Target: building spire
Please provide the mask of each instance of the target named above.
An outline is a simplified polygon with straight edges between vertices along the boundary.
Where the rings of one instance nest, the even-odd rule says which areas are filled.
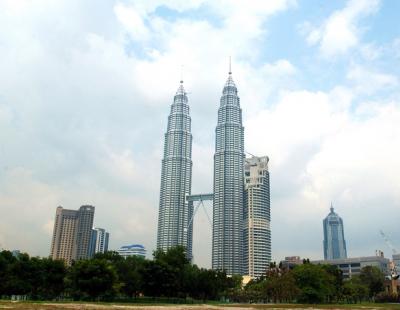
[[[232,73],[231,66],[231,56],[229,56],[229,75],[233,74]]]
[[[333,204],[331,200],[331,205],[330,210],[332,214],[334,211]]]
[[[180,72],[180,83],[183,84],[183,65],[181,65]]]

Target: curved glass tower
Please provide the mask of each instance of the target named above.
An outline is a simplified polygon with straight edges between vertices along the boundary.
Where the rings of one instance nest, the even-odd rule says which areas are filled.
[[[237,94],[237,89],[232,77],[231,72],[229,72],[229,76],[224,87],[218,112],[218,121],[216,129],[216,139],[214,161],[214,185],[213,218],[212,259],[212,269],[224,269],[229,274],[241,274],[243,271],[243,212],[244,166],[244,129],[242,125],[242,112],[240,106],[240,100]]]
[[[270,208],[270,190],[268,165],[269,159],[267,156],[261,157],[251,156],[253,157],[245,159],[244,174],[245,172],[244,207],[244,274],[254,277],[259,277],[265,274],[268,267],[271,261],[271,249]]]
[[[188,226],[193,211],[186,201],[186,196],[191,194],[191,189],[192,163],[191,156],[192,148],[191,119],[189,113],[188,99],[183,86],[182,80],[178,89],[175,95],[168,119],[168,125],[164,143],[164,155],[162,164],[159,210],[157,243],[157,248],[165,251],[171,247],[178,245],[186,247],[188,257],[191,258],[192,254],[192,225]]]
[[[330,212],[326,218],[323,221],[324,239],[323,243],[324,247],[324,259],[327,260],[338,259],[342,259],[347,258],[346,242],[344,236],[343,219],[335,212],[333,207],[331,204]]]

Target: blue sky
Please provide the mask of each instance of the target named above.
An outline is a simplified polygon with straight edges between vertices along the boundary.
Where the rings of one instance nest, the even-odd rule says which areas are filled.
[[[251,153],[270,156],[273,259],[278,260],[294,254],[319,260],[322,256],[322,219],[328,214],[331,201],[344,221],[349,256],[373,255],[378,248],[390,254],[379,234],[380,229],[384,230],[396,246],[400,247],[398,215],[400,204],[400,79],[400,53],[399,2],[386,0],[322,1],[279,0],[269,1],[220,0],[168,1],[99,1],[4,0],[0,4],[0,181],[0,247],[21,249],[35,255],[48,255],[55,211],[58,205],[75,209],[84,204],[96,205],[95,225],[110,230],[112,249],[130,243],[144,243],[150,255],[155,245],[162,149],[169,108],[178,85],[181,65],[191,108],[193,140],[193,193],[210,192],[212,185],[214,134],[219,98],[228,72],[228,57],[232,56],[233,77],[238,87],[245,128],[245,148]],[[210,266],[211,232],[206,215],[200,211],[195,221],[194,257],[199,266]]]

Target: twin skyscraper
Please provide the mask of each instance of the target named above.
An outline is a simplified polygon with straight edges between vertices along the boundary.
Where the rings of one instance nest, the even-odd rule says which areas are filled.
[[[224,270],[229,274],[242,274],[256,277],[264,273],[271,259],[270,209],[268,157],[253,157],[246,159],[244,148],[244,128],[242,124],[242,113],[237,88],[233,80],[231,71],[224,87],[218,111],[214,161],[214,186],[212,195],[191,195],[192,168],[192,145],[191,122],[187,94],[181,81],[173,101],[168,119],[167,131],[165,135],[162,166],[157,241],[157,248],[164,250],[180,244],[186,248],[188,257],[192,258],[193,220],[193,201],[198,197],[210,197],[213,201],[212,262],[212,268]]]

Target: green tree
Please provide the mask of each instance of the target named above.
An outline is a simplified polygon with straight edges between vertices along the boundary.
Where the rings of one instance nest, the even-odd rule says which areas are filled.
[[[137,297],[141,293],[143,285],[143,270],[145,262],[145,259],[139,256],[130,256],[124,259],[118,260],[115,265],[118,275],[119,280],[121,283],[121,292],[128,297]]]
[[[10,283],[12,275],[11,270],[11,266],[15,263],[16,259],[12,254],[10,251],[5,251],[5,250],[0,252],[0,280],[1,278],[0,285],[0,296],[3,295],[11,295],[13,294],[12,290],[10,286]]]
[[[104,259],[92,259],[90,260],[81,260],[74,263],[69,269],[67,274],[66,281],[69,293],[73,296],[74,299],[87,299],[92,300],[105,299],[105,300],[113,298],[118,288],[117,275],[115,268],[110,262]]]
[[[146,280],[144,284],[144,292],[146,295],[155,296],[180,297],[186,297],[185,284],[185,271],[190,264],[190,261],[188,260],[185,248],[181,246],[177,246],[169,249],[165,252],[161,250],[155,251],[153,255],[154,257],[153,261],[146,263],[143,270],[146,276]]]
[[[359,276],[354,276],[343,283],[343,296],[349,304],[350,303],[355,303],[363,301],[369,298],[369,289],[367,285],[363,283],[362,282]]]
[[[342,299],[343,295],[343,273],[337,266],[331,265],[322,265],[322,268],[330,275],[332,280],[333,290],[331,290],[331,294],[327,296],[328,302],[337,302]]]
[[[39,275],[38,282],[33,284],[35,288],[34,290],[38,299],[47,300],[53,299],[61,295],[65,289],[64,284],[64,279],[66,275],[66,268],[64,262],[60,260],[54,260],[50,258],[44,258],[36,259],[37,268],[34,268]]]
[[[175,279],[175,275],[172,269],[165,263],[158,261],[155,260],[151,261],[145,261],[142,271],[142,276],[145,280],[142,287],[144,295],[148,296],[157,297],[161,296],[172,297],[177,295],[177,293],[174,289]]]
[[[107,251],[103,253],[96,253],[93,258],[94,259],[98,259],[105,260],[113,264],[115,264],[119,262],[124,260],[124,257],[120,256],[118,252],[114,251]]]
[[[305,303],[319,303],[328,301],[328,296],[332,296],[335,290],[334,285],[334,279],[332,275],[328,273],[322,265],[315,265],[308,263],[296,266],[292,271],[296,282],[296,286],[300,289],[298,300]]]
[[[382,271],[378,268],[373,266],[367,266],[362,268],[360,274],[360,278],[361,282],[365,284],[368,287],[369,291],[369,297],[373,297],[380,292],[384,291],[384,284],[385,276]]]
[[[7,287],[8,295],[27,295],[31,293],[32,289],[32,284],[36,282],[38,277],[37,270],[33,270],[33,265],[28,254],[19,254],[16,258],[8,267],[8,276]]]

